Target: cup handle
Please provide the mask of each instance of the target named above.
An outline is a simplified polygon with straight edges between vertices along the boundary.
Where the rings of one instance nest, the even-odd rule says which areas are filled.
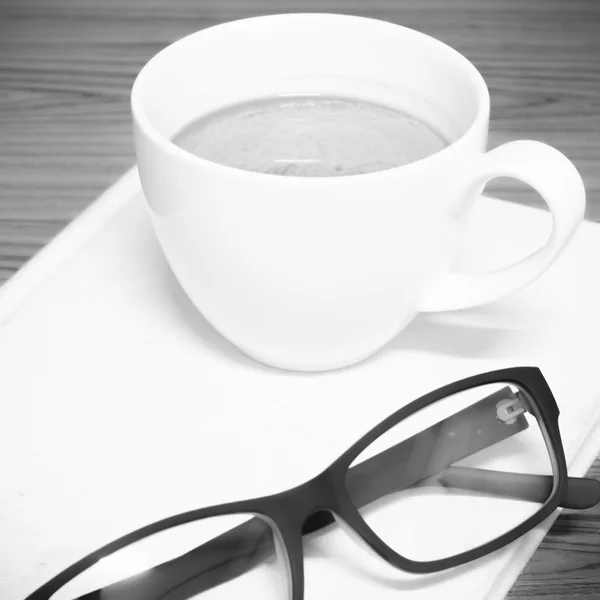
[[[553,219],[553,227],[547,243],[535,252],[508,266],[482,274],[474,275],[451,272],[442,276],[426,288],[417,305],[417,310],[421,312],[445,311],[471,307],[493,301],[518,290],[538,278],[559,255],[583,219],[585,207],[585,191],[582,179],[575,167],[562,153],[552,147],[537,141],[522,140],[507,143],[488,152],[477,159],[468,176],[459,184],[460,198],[472,198],[487,182],[496,177],[505,176],[521,180],[537,190],[549,206]]]

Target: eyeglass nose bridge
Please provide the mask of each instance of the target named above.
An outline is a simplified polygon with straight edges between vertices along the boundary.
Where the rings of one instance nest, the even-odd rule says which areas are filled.
[[[304,536],[317,531],[335,522],[334,516],[337,512],[337,498],[335,481],[331,473],[326,471],[314,478],[286,492],[279,496],[279,504],[272,514],[282,535],[287,552],[289,569],[289,600],[301,600],[304,595]]]
[[[300,535],[306,535],[334,523],[334,514],[338,512],[338,495],[335,482],[330,473],[325,472],[290,491],[289,496],[285,499],[283,508],[287,516],[294,515],[294,525]]]

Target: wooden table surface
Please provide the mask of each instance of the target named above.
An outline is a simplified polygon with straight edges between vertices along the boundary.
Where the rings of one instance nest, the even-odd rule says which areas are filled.
[[[515,138],[534,138],[554,145],[572,159],[584,177],[588,194],[588,218],[600,222],[600,0],[85,0],[0,0],[0,282],[8,278],[133,162],[129,102],[132,79],[147,59],[165,45],[188,33],[216,23],[252,15],[282,12],[339,12],[382,18],[413,27],[447,42],[471,59],[487,80],[492,99],[490,148]],[[580,514],[562,514],[512,590],[508,598],[556,600],[600,599],[600,507]],[[500,179],[491,189],[503,198],[537,204],[538,200],[534,192]],[[600,458],[589,473],[600,479]]]

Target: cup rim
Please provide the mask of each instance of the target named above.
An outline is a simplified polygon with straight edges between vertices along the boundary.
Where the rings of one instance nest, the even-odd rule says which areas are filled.
[[[306,185],[336,182],[336,184],[355,183],[409,173],[424,166],[431,165],[460,150],[482,124],[487,124],[490,110],[490,100],[489,91],[482,75],[469,59],[449,45],[430,35],[409,27],[381,19],[336,13],[308,13],[284,13],[249,17],[216,24],[189,34],[164,47],[147,61],[137,75],[132,86],[131,97],[131,109],[134,122],[151,140],[175,158],[191,165],[199,165],[230,176],[290,183]],[[198,156],[179,147],[169,138],[160,133],[153,125],[143,107],[141,83],[162,55],[171,51],[174,47],[188,43],[190,39],[202,35],[209,30],[239,27],[257,21],[299,19],[322,18],[362,21],[403,30],[417,37],[426,38],[427,42],[452,56],[456,63],[457,68],[461,68],[476,92],[477,104],[475,115],[470,125],[459,137],[437,152],[410,163],[377,171],[356,174],[329,176],[313,176],[283,175],[251,171],[223,164]]]

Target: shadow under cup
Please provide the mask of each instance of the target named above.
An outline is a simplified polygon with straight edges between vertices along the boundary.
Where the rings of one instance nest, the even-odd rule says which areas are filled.
[[[385,345],[417,314],[418,293],[439,273],[447,271],[458,249],[460,224],[448,207],[462,195],[452,190],[457,174],[467,159],[485,151],[490,100],[484,81],[469,61],[440,41],[406,28],[374,19],[326,14],[287,14],[234,21],[192,34],[161,51],[141,70],[132,91],[135,142],[140,177],[157,236],[174,273],[196,306],[218,331],[247,354],[263,363],[287,369],[310,371],[339,368],[363,360]],[[451,143],[442,150],[412,164],[376,172],[338,177],[293,177],[251,172],[217,164],[190,154],[170,141],[185,125],[206,114],[237,103],[287,94],[318,94],[347,97],[397,107],[431,126]]]

